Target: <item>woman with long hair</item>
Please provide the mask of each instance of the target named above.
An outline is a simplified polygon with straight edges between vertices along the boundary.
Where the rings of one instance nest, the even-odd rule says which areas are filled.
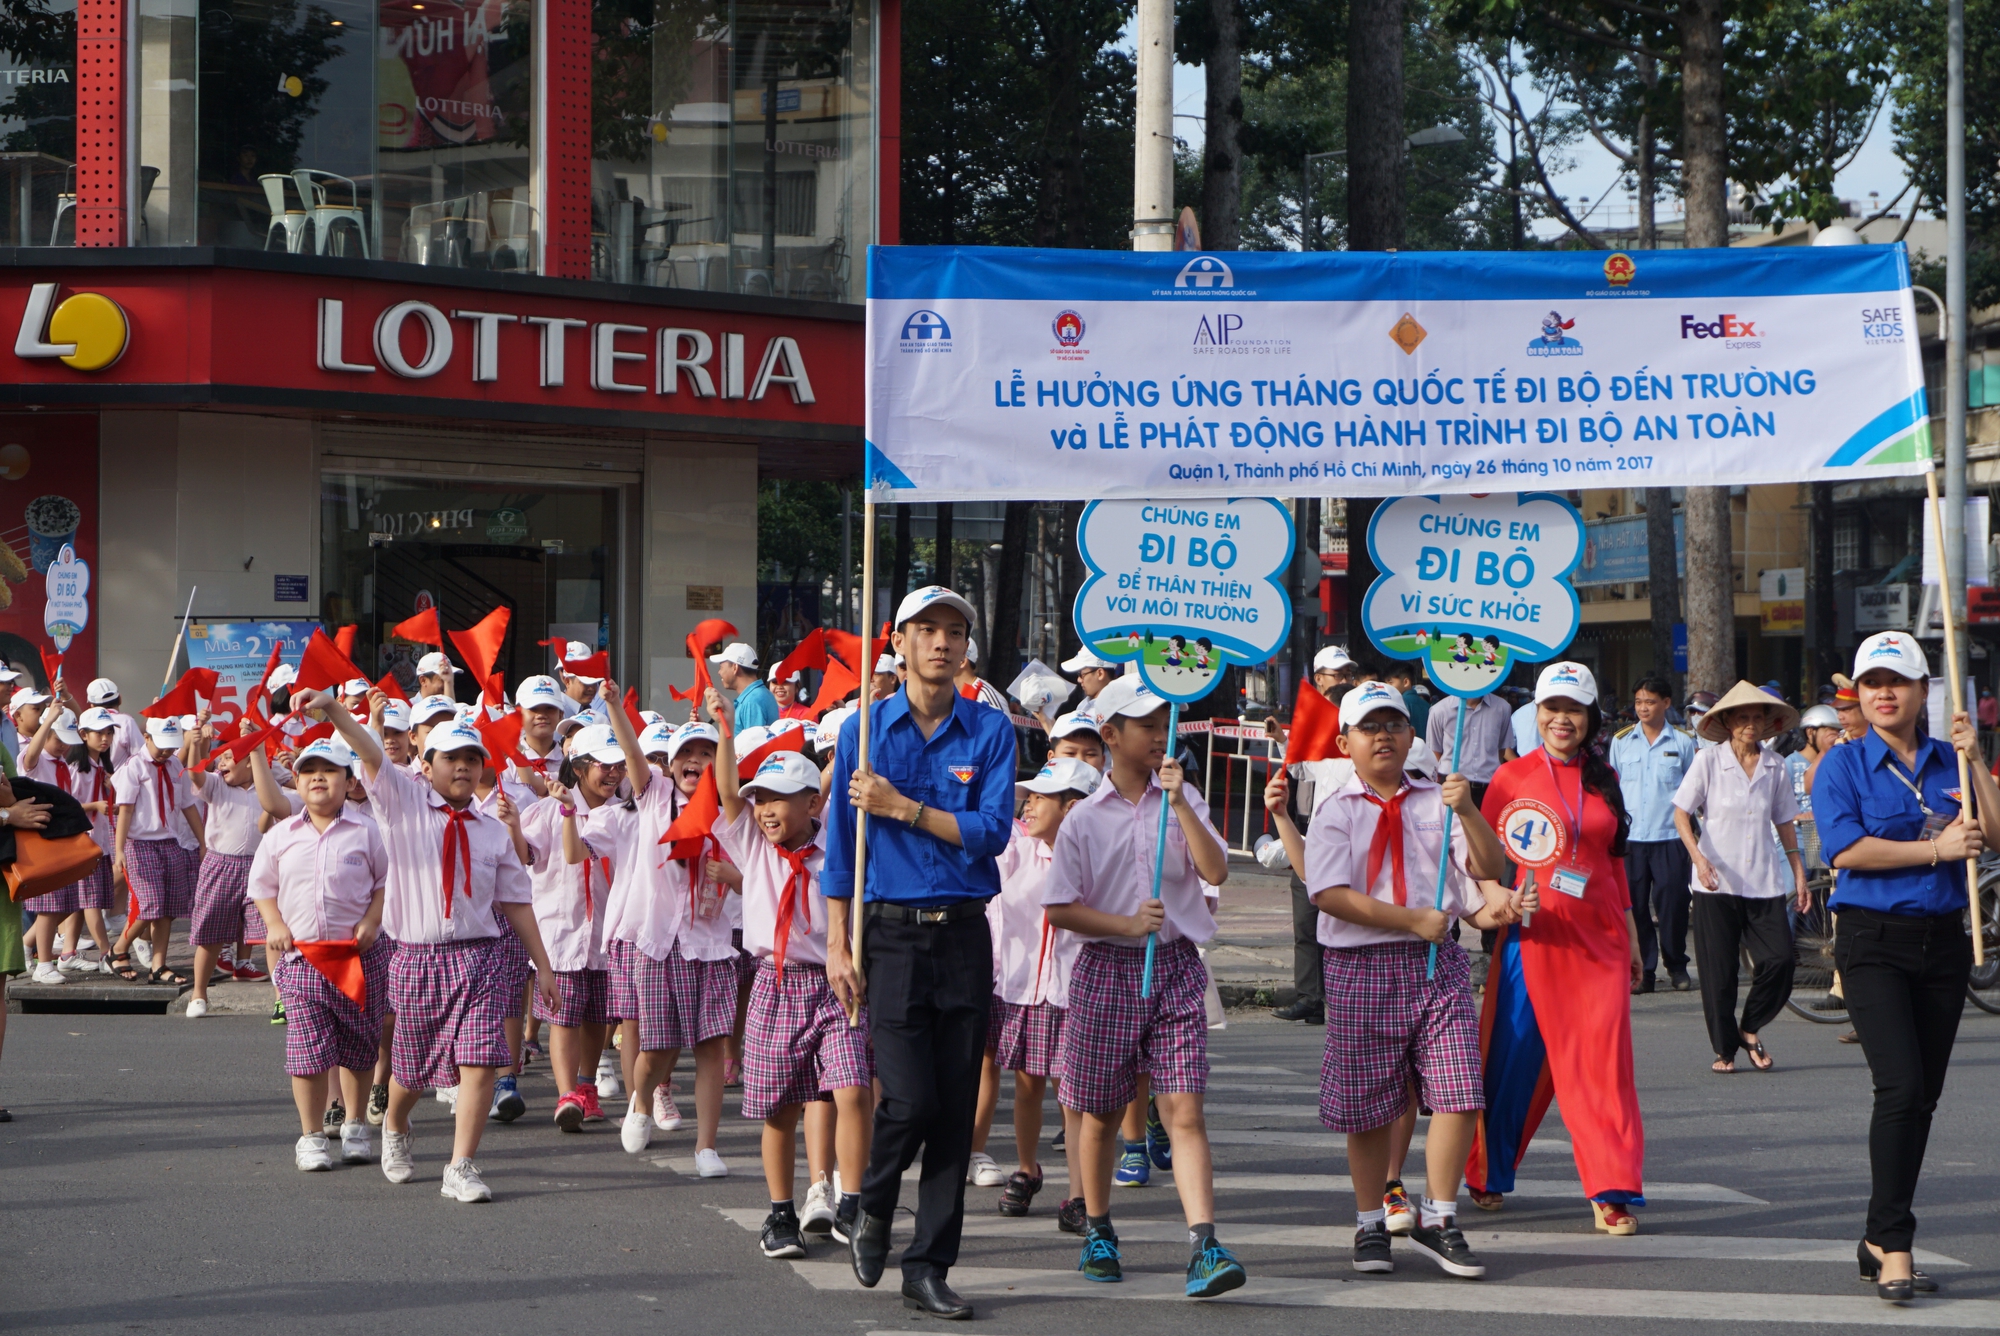
[[[1623,860],[1629,824],[1616,775],[1590,744],[1604,726],[1593,675],[1584,665],[1558,661],[1542,671],[1534,694],[1539,748],[1500,767],[1487,791],[1482,810],[1489,824],[1502,830],[1502,812],[1516,799],[1534,799],[1564,825],[1564,851],[1555,865],[1533,874],[1540,888],[1539,907],[1531,922],[1501,929],[1493,948],[1481,1024],[1481,1046],[1486,1105],[1468,1162],[1466,1182],[1476,1206],[1496,1211],[1551,1100],[1558,1099],[1597,1230],[1619,1236],[1638,1232],[1628,1207],[1643,1205],[1643,1128],[1634,1081],[1629,992],[1641,965]]]

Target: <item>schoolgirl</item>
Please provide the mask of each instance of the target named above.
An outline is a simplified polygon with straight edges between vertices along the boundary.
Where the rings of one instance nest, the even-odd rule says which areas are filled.
[[[147,719],[145,748],[127,759],[112,776],[117,815],[114,831],[113,876],[128,881],[135,908],[113,951],[114,972],[137,934],[146,933],[151,949],[151,982],[177,985],[188,982],[166,965],[173,920],[191,913],[204,836],[204,824],[187,771],[177,755],[186,738],[178,719]],[[115,721],[101,719],[96,722],[116,728]]]
[[[208,1015],[208,986],[219,956],[230,946],[265,943],[265,924],[246,895],[252,861],[263,835],[274,822],[290,818],[298,809],[273,778],[261,746],[253,746],[240,753],[218,753],[213,772],[189,772],[194,791],[206,802],[205,827],[208,849],[200,861],[189,932],[195,951],[194,983],[186,1014],[192,1020]],[[232,977],[248,982],[268,977],[255,967],[246,948],[238,951]]]

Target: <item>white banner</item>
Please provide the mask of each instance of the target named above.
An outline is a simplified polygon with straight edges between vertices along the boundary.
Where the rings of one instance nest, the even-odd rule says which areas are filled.
[[[1414,494],[1862,479],[1923,471],[1930,461],[1929,431],[1906,254],[1901,245],[1611,253],[1153,253],[876,247],[869,250],[867,480],[887,501]]]

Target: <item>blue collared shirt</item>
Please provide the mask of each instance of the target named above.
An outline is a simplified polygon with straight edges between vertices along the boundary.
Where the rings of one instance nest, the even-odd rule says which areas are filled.
[[[767,727],[775,723],[780,717],[780,708],[771,692],[762,680],[754,680],[739,693],[734,703],[734,718],[736,728]]]
[[[1823,759],[1815,777],[1812,796],[1823,861],[1832,866],[1837,855],[1865,836],[1905,842],[1922,839],[1926,818],[1916,796],[1896,772],[1904,767],[1873,729],[1858,741],[1835,745]],[[1830,905],[1834,910],[1859,908],[1887,914],[1930,916],[1961,912],[1966,906],[1965,873],[1960,862],[1940,862],[1935,868],[1923,864],[1887,870],[1841,869]],[[1913,778],[1931,814],[1954,819],[1960,811],[1957,764],[1952,747],[1938,738],[1921,738]]]
[[[1621,793],[1631,820],[1630,840],[1644,842],[1660,842],[1680,839],[1674,821],[1674,796],[1691,765],[1698,749],[1691,733],[1663,724],[1658,737],[1648,743],[1643,725],[1636,724],[1612,738],[1607,759],[1619,776]]]
[[[869,823],[864,900],[937,907],[969,899],[989,899],[1001,890],[997,859],[1011,840],[1015,802],[1016,741],[1009,715],[953,693],[953,713],[926,739],[911,715],[905,690],[873,706],[870,767],[904,796],[956,818],[963,848],[893,820],[877,818]],[[854,880],[855,812],[847,797],[858,754],[860,718],[857,712],[842,725],[830,785],[822,886],[828,899],[850,900]]]
[[[1537,725],[1537,705],[1531,699],[1512,712],[1510,723],[1513,749],[1517,757],[1529,755],[1541,745]]]

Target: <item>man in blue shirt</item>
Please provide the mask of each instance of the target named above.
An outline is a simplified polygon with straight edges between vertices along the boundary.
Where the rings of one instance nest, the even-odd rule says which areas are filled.
[[[897,610],[894,640],[909,673],[902,689],[871,708],[869,770],[857,769],[861,716],[850,717],[841,730],[830,784],[821,883],[828,902],[828,982],[845,1006],[866,994],[875,1065],[882,1092],[850,1255],[857,1277],[868,1288],[881,1279],[902,1175],[923,1152],[914,1238],[902,1258],[903,1296],[910,1305],[938,1317],[970,1318],[972,1310],[945,1282],[959,1249],[976,1101],[992,1001],[993,963],[985,905],[1000,890],[997,862],[1014,828],[1016,745],[1010,717],[959,695],[952,680],[966,654],[973,611],[965,599],[939,585],[910,593]],[[867,812],[862,971],[850,955],[850,905],[855,883],[857,810]]]
[[[1674,989],[1689,990],[1687,943],[1691,900],[1691,867],[1688,853],[1675,828],[1673,799],[1697,752],[1696,738],[1666,722],[1672,698],[1672,685],[1657,676],[1647,676],[1635,687],[1633,701],[1638,723],[1614,735],[1607,758],[1619,777],[1621,792],[1631,823],[1625,862],[1643,970],[1633,992],[1653,993],[1658,965],[1664,957]]]
[[[780,707],[759,674],[759,662],[755,651],[746,643],[735,641],[710,658],[715,682],[722,691],[734,693],[733,709],[736,728],[769,727],[780,718]]]

